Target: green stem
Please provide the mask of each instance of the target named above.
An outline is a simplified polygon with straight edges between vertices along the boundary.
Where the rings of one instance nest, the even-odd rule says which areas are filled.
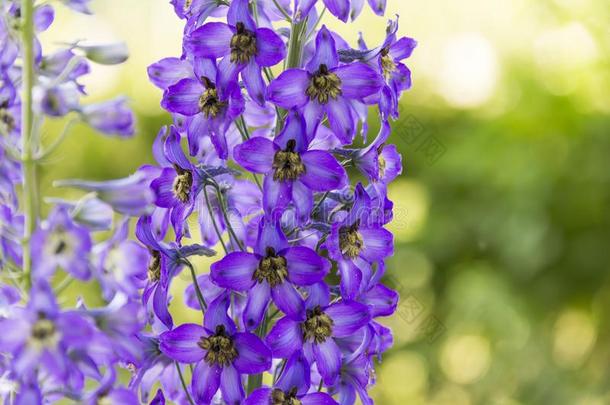
[[[205,311],[207,308],[202,292],[199,286],[196,274],[193,266],[188,259],[181,259],[182,263],[186,265],[189,268],[197,298],[199,303],[202,314],[205,316]]]
[[[215,187],[221,209],[227,228],[231,237],[242,251],[247,251],[242,243],[242,242],[237,236],[230,221],[227,211],[227,205],[225,201],[219,186],[215,184],[214,188]]]
[[[23,246],[23,267],[26,289],[29,290],[31,283],[32,250],[31,245],[31,237],[35,229],[37,221],[38,201],[36,179],[36,163],[33,157],[35,149],[33,142],[33,108],[32,91],[35,79],[34,74],[34,53],[33,49],[34,33],[33,24],[34,0],[22,0],[21,12],[22,16],[22,42],[23,62],[22,75],[23,79],[22,88],[22,153],[21,157],[23,168],[23,195],[24,217],[25,224]]]
[[[178,362],[175,362],[176,367],[178,372],[179,378],[181,382],[182,387],[186,395],[188,401],[191,405],[195,405],[195,403],[192,398],[189,392],[185,381],[180,367]]]
[[[289,47],[286,67],[287,69],[300,67],[301,61],[301,57],[304,44],[302,43],[301,38],[304,30],[306,26],[307,18],[302,21],[296,23],[292,21],[291,28]]]
[[[214,212],[211,205],[208,194],[207,189],[207,185],[204,185],[203,190],[206,203],[210,217],[211,220],[216,233],[222,246],[225,253],[226,254],[228,254],[228,250],[222,238],[222,234],[217,224],[214,216]]]

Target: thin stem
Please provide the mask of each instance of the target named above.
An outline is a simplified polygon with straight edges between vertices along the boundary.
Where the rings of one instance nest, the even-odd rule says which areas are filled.
[[[62,143],[69,133],[71,128],[77,121],[73,119],[68,122],[65,126],[60,134],[53,142],[50,146],[36,156],[36,159],[39,161],[44,159],[51,155]]]
[[[274,4],[284,17],[285,17],[286,21],[291,22],[292,22],[292,18],[291,17],[283,8],[277,1],[278,0],[273,0],[273,2]]]
[[[243,245],[241,241],[237,236],[230,221],[227,211],[227,205],[225,202],[222,192],[217,184],[213,187],[215,187],[220,205],[223,216],[224,219],[231,238],[236,242],[240,249],[240,250],[245,251],[245,247]]]
[[[185,381],[180,367],[178,362],[175,362],[181,384],[186,395],[188,401],[191,405],[195,405],[195,403],[192,398],[189,392]]]
[[[74,278],[69,275],[67,275],[60,283],[58,286],[55,291],[55,295],[58,296],[66,290],[71,284],[74,280]]]
[[[321,12],[312,29],[305,39],[305,43],[307,43],[311,38],[315,32],[325,13],[327,9],[327,7],[325,6],[322,12]]]
[[[280,369],[279,367],[279,371],[278,373],[278,368],[276,368],[273,379],[273,385],[275,385],[275,384],[284,371],[286,364],[286,360],[285,358],[282,362]]]
[[[228,255],[228,250],[222,238],[222,235],[214,217],[214,212],[211,205],[208,194],[206,185],[204,185],[203,190],[208,210],[213,226],[221,244],[226,255],[227,253]]]
[[[307,18],[302,21],[296,23],[292,21],[291,28],[289,47],[288,54],[286,61],[286,67],[287,69],[300,67],[301,60],[301,56],[304,44],[302,43],[301,38],[303,31],[306,26]]]
[[[23,70],[22,75],[23,79],[22,90],[22,145],[23,187],[24,220],[25,224],[23,246],[23,269],[25,278],[26,290],[31,287],[31,268],[32,262],[31,237],[35,229],[37,221],[38,201],[36,181],[36,163],[33,157],[34,150],[33,137],[33,108],[32,91],[35,79],[34,74],[34,58],[33,43],[34,39],[33,18],[33,0],[22,0],[21,12],[23,24],[21,28],[22,32]]]
[[[194,268],[192,264],[189,260],[183,258],[181,261],[184,264],[189,268],[197,298],[199,303],[202,314],[205,315],[205,311],[207,308],[202,292],[199,286],[196,274]]]

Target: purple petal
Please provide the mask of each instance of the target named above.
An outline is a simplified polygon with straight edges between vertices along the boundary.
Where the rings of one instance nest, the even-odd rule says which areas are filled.
[[[243,374],[254,374],[263,372],[269,370],[271,366],[271,351],[263,342],[259,337],[251,333],[239,333],[234,336],[235,347],[239,355],[234,361],[233,364],[238,371]]]
[[[312,345],[318,371],[322,377],[325,384],[328,385],[332,385],[338,376],[341,366],[341,353],[339,348],[333,338],[327,338],[324,342]]]
[[[230,25],[235,26],[239,23],[243,23],[246,29],[253,31],[256,29],[255,23],[249,11],[249,7],[248,0],[233,0],[229,8],[227,15],[227,20]]]
[[[266,255],[267,248],[273,248],[276,253],[282,251],[288,247],[288,242],[282,229],[280,221],[273,222],[268,220],[263,220],[259,222],[257,243],[255,252],[262,256]]]
[[[150,186],[155,194],[155,204],[160,207],[169,208],[175,206],[178,202],[173,191],[173,184],[176,177],[176,171],[172,168],[164,168],[159,177],[152,181]]]
[[[301,405],[338,405],[337,401],[334,400],[329,394],[322,392],[315,392],[306,395],[300,399]],[[344,403],[350,403],[349,401]]]
[[[363,276],[359,268],[352,263],[352,261],[340,260],[338,263],[338,267],[341,279],[340,281],[341,295],[347,299],[354,299],[358,295],[362,281]]]
[[[231,60],[230,55],[226,55],[220,60],[218,67],[217,81],[216,85],[221,93],[221,99],[225,99],[227,97],[223,97],[222,91],[228,88],[232,84],[237,83],[237,79],[239,74],[244,68],[247,65],[233,63]]]
[[[336,67],[338,63],[338,55],[336,49],[335,42],[329,30],[328,30],[324,24],[316,36],[316,48],[315,53],[306,68],[312,73],[316,72],[320,67],[320,65],[326,65],[327,69],[332,69]],[[337,1],[347,3],[347,7],[345,11],[345,17],[347,20],[347,14],[349,10],[349,5],[346,0],[334,0]],[[329,6],[329,11],[332,11]]]
[[[238,405],[242,403],[242,400],[245,395],[240,374],[232,365],[223,368],[220,380],[220,386],[224,402],[228,405]]]
[[[267,99],[279,106],[286,109],[290,109],[294,107],[300,107],[306,104],[309,100],[306,91],[310,81],[309,75],[305,70],[297,69],[288,69],[281,74],[274,80],[269,85],[267,89]]]
[[[272,287],[272,295],[274,302],[279,309],[290,318],[297,320],[304,320],[304,301],[300,294],[291,283],[284,282],[280,284]]]
[[[163,108],[171,112],[182,114],[187,116],[191,116],[200,113],[199,100],[204,91],[203,87],[199,81],[192,79],[183,79],[175,84],[168,87],[163,96],[161,104]]]
[[[283,254],[287,261],[288,275],[288,279],[293,283],[300,285],[311,285],[324,279],[330,269],[330,262],[319,256],[313,249],[298,246],[290,248]]]
[[[368,2],[371,8],[375,14],[379,16],[383,16],[385,12],[386,8],[386,4],[387,0],[368,0]]]
[[[297,109],[292,109],[288,115],[284,127],[274,140],[274,142],[282,149],[286,149],[289,140],[294,140],[296,144],[294,150],[300,153],[307,151],[308,142],[306,130],[306,125],[304,117],[301,115]]]
[[[262,77],[261,68],[252,60],[244,68],[241,73],[243,79],[248,93],[252,99],[260,105],[264,106],[265,102],[265,98],[266,86],[264,81]]]
[[[235,333],[236,327],[234,323],[227,313],[230,303],[230,293],[224,293],[211,302],[204,316],[204,328],[213,333],[218,325],[223,325],[228,333],[231,334]]]
[[[247,170],[257,173],[269,173],[272,169],[273,158],[278,148],[273,142],[265,138],[259,137],[254,137],[235,147],[234,152],[234,157],[235,161]]]
[[[360,254],[364,259],[372,263],[381,260],[386,257],[393,254],[393,235],[387,230],[383,228],[372,228],[366,229],[362,228],[358,231],[362,237],[364,247]]]
[[[345,337],[354,333],[369,322],[370,318],[367,306],[354,301],[341,301],[328,307],[324,311],[333,321],[333,336],[340,337]]]
[[[300,180],[311,189],[315,191],[327,191],[337,189],[343,187],[347,179],[347,175],[344,169],[330,153],[319,150],[313,150],[305,153],[300,157],[306,168],[305,174],[301,175]]]
[[[170,129],[169,135],[168,135],[164,144],[164,153],[168,161],[179,166],[184,169],[189,169],[192,167],[190,162],[184,153],[181,144],[181,135],[174,126],[171,126]]]
[[[352,108],[348,100],[344,96],[340,96],[335,99],[331,99],[325,108],[328,116],[330,127],[334,133],[343,144],[351,144],[355,133],[355,123],[352,114]]]
[[[341,80],[341,88],[343,96],[350,99],[360,99],[379,92],[383,85],[383,79],[380,74],[369,66],[363,63],[353,63],[339,67],[333,71]]]
[[[267,282],[255,284],[251,289],[248,296],[248,300],[243,315],[244,324],[247,330],[254,330],[261,322],[270,299],[271,293],[270,288]]]
[[[34,15],[34,25],[37,32],[41,32],[46,30],[52,23],[54,19],[54,8],[50,5],[46,4],[36,8]]]
[[[323,307],[328,306],[330,299],[330,293],[328,285],[324,282],[320,282],[313,285],[304,288],[307,294],[306,304],[306,308],[309,309],[315,308],[317,306]]]
[[[166,288],[159,284],[155,290],[153,298],[153,308],[155,314],[164,325],[171,329],[173,326],[173,321],[168,309],[168,292]]]
[[[268,334],[265,341],[267,345],[271,350],[274,358],[287,358],[295,352],[302,349],[303,343],[303,339],[301,329],[299,323],[289,318],[285,317],[277,321]]]
[[[342,21],[346,22],[349,16],[350,6],[348,0],[322,0],[330,12]]]
[[[255,58],[258,65],[268,67],[273,66],[283,60],[286,54],[286,51],[283,39],[270,29],[266,28],[261,28],[256,31],[257,53]]]
[[[413,51],[417,45],[417,41],[412,38],[407,37],[403,37],[394,43],[390,48],[389,54],[390,54],[392,58],[399,61],[410,57]]]
[[[212,366],[208,365],[205,361],[200,361],[195,367],[192,378],[192,389],[195,401],[198,403],[209,404],[217,391],[220,385],[221,374],[223,369],[216,365]]]
[[[367,292],[364,298],[364,302],[369,306],[369,311],[372,317],[387,316],[392,315],[396,308],[398,300],[398,293],[382,284],[380,282]]]
[[[272,175],[267,175],[264,180],[263,189],[263,206],[267,217],[274,218],[279,218],[282,214],[289,203],[292,195],[291,191],[292,185],[289,181],[277,182],[274,180]]]
[[[183,324],[170,331],[167,331],[160,335],[160,342],[159,349],[170,358],[177,361],[185,363],[192,363],[202,360],[206,352],[201,348],[197,344],[201,338],[207,335],[206,331],[200,325],[192,324]]]
[[[289,391],[295,387],[297,387],[297,393],[301,395],[307,392],[310,386],[310,367],[302,352],[295,352],[288,360],[282,373],[276,384],[276,386],[285,392]]]
[[[260,388],[253,391],[245,400],[244,405],[257,405],[266,404],[270,403],[271,393],[272,392],[271,388]]]
[[[292,188],[292,198],[296,209],[296,213],[300,221],[305,222],[309,219],[313,205],[313,194],[312,190],[308,187],[301,181],[294,181]]]
[[[195,56],[210,58],[220,58],[230,52],[230,43],[233,36],[233,32],[227,24],[219,22],[210,22],[200,27],[192,32],[185,38],[184,47]]]
[[[211,265],[210,272],[212,280],[218,285],[222,287],[238,291],[245,291],[251,288],[254,283],[253,278],[253,274],[257,267],[259,260],[252,254],[244,252],[233,252],[226,256],[221,260]]]
[[[183,78],[187,78],[193,75],[193,68],[189,61],[177,58],[173,58],[165,58],[149,66],[147,70],[150,81],[156,86],[164,90],[170,86],[176,83]]]

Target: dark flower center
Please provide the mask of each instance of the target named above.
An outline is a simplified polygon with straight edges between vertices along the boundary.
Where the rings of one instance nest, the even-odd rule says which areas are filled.
[[[154,249],[151,253],[151,259],[149,265],[148,264],[147,276],[150,282],[155,282],[159,281],[160,277],[161,269],[161,259],[160,252]]]
[[[341,80],[336,74],[329,72],[326,65],[322,64],[317,72],[312,77],[309,85],[306,91],[306,93],[312,101],[317,99],[320,104],[327,104],[330,98],[335,99],[342,94],[341,87]]]
[[[200,348],[207,351],[205,358],[206,362],[210,365],[228,366],[238,355],[238,353],[233,342],[232,338],[228,336],[223,325],[218,325],[216,328],[215,334],[208,337],[201,337],[198,343],[197,343]]]
[[[246,29],[243,23],[239,22],[236,25],[237,32],[233,36],[230,43],[231,52],[231,56],[230,58],[231,62],[243,64],[249,62],[250,58],[257,53],[257,47],[255,34],[253,32]]]
[[[46,247],[48,253],[52,255],[57,256],[63,254],[69,255],[71,253],[72,249],[71,241],[65,229],[61,226],[57,226],[49,237]]]
[[[301,405],[301,401],[297,397],[297,388],[295,387],[289,391],[285,392],[280,389],[276,388],[272,391],[270,399],[270,405]]]
[[[225,102],[221,102],[218,96],[218,92],[215,86],[209,79],[204,77],[203,79],[206,89],[200,97],[199,100],[199,108],[202,113],[208,118],[212,118],[216,117],[225,106],[226,104]]]
[[[320,306],[317,306],[313,309],[307,311],[307,318],[305,322],[301,323],[301,327],[304,340],[312,340],[318,343],[322,343],[332,335],[332,331],[333,323],[332,319],[321,310]]]
[[[363,247],[363,240],[361,235],[359,232],[359,221],[356,221],[353,225],[349,226],[344,226],[340,228],[339,233],[339,246],[342,253],[345,257],[352,259],[359,255]]]
[[[265,281],[272,287],[283,283],[288,274],[287,269],[287,262],[285,258],[277,255],[273,248],[268,247],[266,253],[266,257],[260,260],[259,264],[253,275],[253,279],[260,283]]]
[[[393,72],[396,71],[397,67],[395,62],[389,53],[389,49],[385,48],[381,52],[381,64],[384,76],[387,79],[389,79]]]
[[[13,131],[15,127],[15,120],[8,110],[6,105],[0,105],[0,122],[3,126],[0,126],[0,133],[5,133],[7,134]]]
[[[34,324],[31,331],[31,338],[38,344],[45,346],[50,346],[56,343],[58,337],[57,335],[57,331],[54,324],[51,320],[45,318],[44,315],[40,315],[38,320]]]
[[[177,175],[174,180],[173,185],[173,191],[174,195],[180,202],[184,203],[188,202],[191,190],[193,183],[193,179],[192,174],[189,170],[185,170],[175,165],[175,168]]]
[[[381,145],[378,149],[377,151],[378,155],[378,164],[380,177],[384,176],[387,164],[387,163],[383,155],[382,156],[383,145]]]
[[[288,141],[286,149],[276,152],[273,161],[272,167],[274,171],[273,179],[276,181],[295,180],[302,174],[305,172],[305,167],[302,162],[300,155],[296,152],[294,150],[296,146],[296,142],[292,139]]]

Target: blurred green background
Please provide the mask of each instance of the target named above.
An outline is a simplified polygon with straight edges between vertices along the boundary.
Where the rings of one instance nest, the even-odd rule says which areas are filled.
[[[401,121],[394,123],[393,141],[403,153],[404,175],[392,187],[390,196],[395,202],[396,255],[389,261],[389,282],[402,293],[402,302],[396,315],[385,322],[394,329],[395,345],[379,366],[373,395],[379,404],[560,404],[599,405],[610,403],[610,217],[610,58],[610,5],[607,0],[389,0],[387,16],[400,15],[400,33],[416,38],[420,44],[407,64],[413,72],[414,89],[403,96]],[[85,82],[93,100],[126,93],[138,115],[138,136],[130,140],[103,138],[80,125],[45,167],[42,182],[47,195],[67,195],[71,191],[50,189],[51,180],[61,178],[109,179],[124,176],[151,159],[150,147],[157,130],[169,120],[158,105],[161,93],[147,81],[145,67],[163,57],[179,55],[182,24],[174,15],[167,0],[102,0],[93,2],[95,17],[75,16],[60,8],[54,28],[42,37],[48,49],[56,42],[79,38],[99,41],[127,39],[132,58],[122,67],[97,67]],[[359,30],[370,44],[381,42],[387,19],[374,16],[366,6],[362,18],[347,26],[328,15],[324,22],[354,44]],[[45,128],[50,139],[59,128],[59,122]]]

